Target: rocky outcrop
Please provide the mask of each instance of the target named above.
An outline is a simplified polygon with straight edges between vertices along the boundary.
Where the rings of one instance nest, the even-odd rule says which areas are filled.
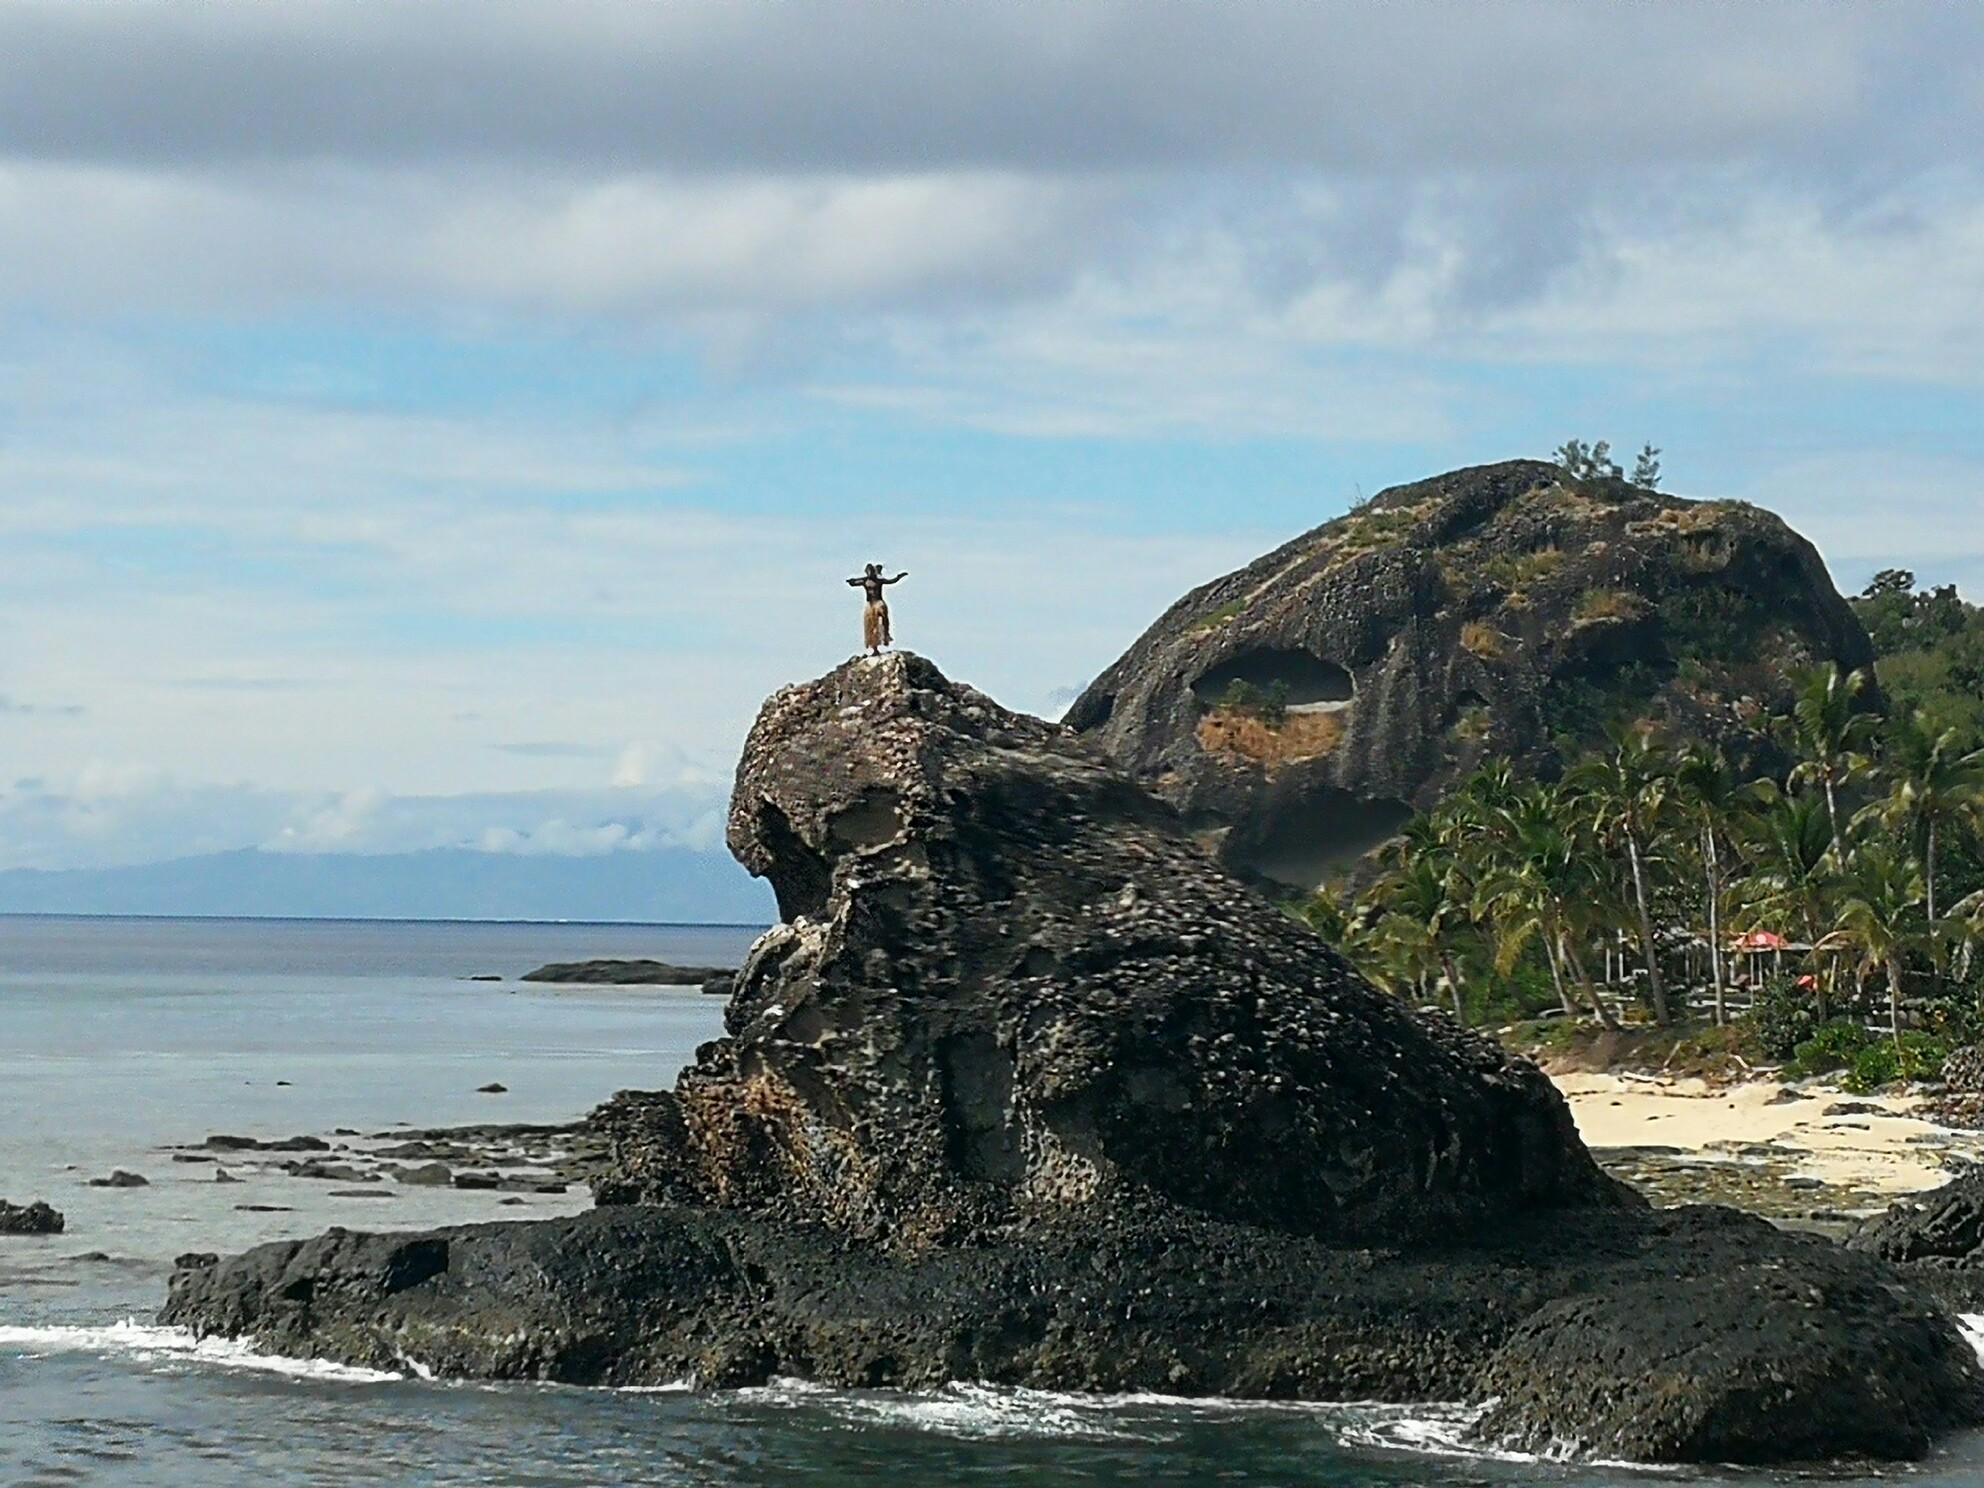
[[[746,744],[730,811],[732,852],[773,886],[786,921],[758,942],[740,976],[720,1040],[680,1080],[659,1141],[623,1145],[621,1171],[599,1188],[603,1201],[655,1198],[767,1210],[895,1245],[953,1237],[984,1223],[1111,1203],[1125,1190],[1149,1191],[1210,1215],[1344,1240],[1409,1242],[1536,1207],[1620,1201],[1578,1141],[1564,1104],[1533,1066],[1449,1025],[1421,1022],[1363,980],[1327,945],[1222,872],[1184,837],[1172,813],[1060,728],[1008,712],[911,655],[854,663],[770,700]]]
[[[1475,1390],[1495,1402],[1475,1430],[1485,1439],[1524,1450],[1653,1462],[1756,1462],[1825,1459],[1839,1454],[1838,1422],[1852,1422],[1856,1452],[1886,1458],[1918,1457],[1975,1391],[1974,1361],[1950,1353],[1948,1312],[1925,1295],[1898,1307],[1894,1277],[1822,1239],[1785,1237],[1760,1219],[1744,1217],[1751,1243],[1717,1245],[1722,1261],[1677,1287],[1668,1254],[1659,1251],[1639,1268],[1621,1266],[1600,1287],[1547,1305],[1518,1325],[1475,1382]]]
[[[667,1092],[623,1093],[595,1114],[600,1208],[573,1219],[275,1243],[233,1258],[183,1257],[161,1318],[299,1353],[469,1377],[727,1385],[792,1374],[835,1384],[920,1386],[958,1378],[1048,1388],[1401,1400],[1505,1398],[1483,1423],[1486,1440],[1571,1442],[1652,1460],[1921,1452],[1934,1432],[1984,1418],[1979,1365],[1958,1332],[1877,1258],[1794,1238],[1722,1209],[1656,1212],[1596,1169],[1553,1088],[1530,1066],[1446,1022],[1415,1019],[1366,983],[1319,939],[1217,868],[1164,806],[1071,732],[1007,712],[913,656],[858,661],[767,703],[740,763],[729,833],[734,852],[775,887],[785,921],[760,940],[740,974],[725,1030]]]
[[[1984,1295],[1984,1170],[1972,1169],[1940,1188],[1896,1201],[1887,1211],[1862,1223],[1846,1242],[1849,1248],[1896,1262],[1920,1263],[1948,1270],[1976,1271],[1979,1295]]]
[[[65,1226],[65,1217],[46,1202],[37,1200],[21,1206],[0,1199],[0,1235],[48,1235],[61,1233]]]
[[[1812,546],[1772,514],[1738,502],[1695,502],[1611,480],[1571,481],[1554,465],[1520,461],[1468,469],[1383,492],[1367,504],[1184,596],[1084,692],[1065,718],[1171,804],[1235,866],[1302,888],[1355,861],[1487,756],[1506,755],[1529,772],[1554,773],[1559,735],[1591,739],[1609,716],[1653,717],[1687,737],[1713,739],[1754,763],[1771,748],[1760,727],[1801,668],[1833,660],[1852,668],[1872,661],[1869,641]]]
[[[550,963],[524,974],[519,980],[535,983],[601,985],[701,985],[733,975],[733,969],[698,966],[681,966],[649,959],[597,959],[575,963]]]

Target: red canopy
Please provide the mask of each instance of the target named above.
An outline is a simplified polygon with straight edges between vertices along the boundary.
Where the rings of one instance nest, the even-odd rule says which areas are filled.
[[[1766,930],[1755,930],[1740,936],[1734,941],[1732,949],[1740,953],[1750,953],[1786,950],[1790,947],[1790,942],[1783,937]]]

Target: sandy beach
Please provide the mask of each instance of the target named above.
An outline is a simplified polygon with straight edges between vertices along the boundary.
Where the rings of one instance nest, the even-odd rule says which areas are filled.
[[[1951,1160],[1984,1161],[1984,1133],[1944,1128],[1919,1113],[1919,1096],[1858,1096],[1823,1086],[1785,1087],[1771,1080],[1719,1087],[1697,1079],[1672,1079],[1604,1073],[1568,1072],[1551,1077],[1570,1105],[1582,1135],[1608,1169],[1646,1189],[1660,1202],[1714,1199],[1785,1218],[1836,1219],[1876,1209],[1897,1196],[1937,1187],[1949,1179]]]

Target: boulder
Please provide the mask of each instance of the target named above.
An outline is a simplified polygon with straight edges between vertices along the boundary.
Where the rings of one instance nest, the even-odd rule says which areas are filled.
[[[1475,1428],[1478,1437],[1503,1448],[1641,1462],[1780,1462],[1852,1456],[1911,1459],[1976,1409],[1977,1362],[1949,1349],[1950,1316],[1925,1295],[1898,1307],[1893,1279],[1822,1238],[1790,1239],[1747,1216],[1756,1241],[1678,1287],[1666,1254],[1641,1267],[1622,1267],[1603,1287],[1549,1304],[1521,1323],[1490,1359],[1474,1388],[1495,1402]]]
[[[1739,502],[1695,502],[1611,480],[1573,481],[1552,464],[1518,461],[1467,469],[1383,492],[1361,507],[1182,597],[1086,689],[1065,719],[1171,804],[1237,868],[1304,889],[1355,862],[1487,757],[1508,755],[1520,770],[1548,775],[1559,769],[1558,735],[1592,739],[1614,712],[1655,718],[1685,737],[1716,740],[1747,765],[1775,758],[1764,722],[1788,703],[1789,677],[1814,664],[1868,665],[1872,646],[1814,548],[1773,514]]]
[[[1949,1093],[1957,1095],[1984,1095],[1984,1048],[1971,1043],[1955,1049],[1945,1059],[1942,1071],[1942,1080]]]
[[[0,1235],[48,1235],[61,1233],[65,1226],[65,1216],[44,1201],[37,1200],[24,1205],[18,1205],[0,1199]]]
[[[1006,711],[911,655],[857,661],[770,700],[745,746],[729,822],[732,850],[773,885],[784,917],[751,951],[716,1039],[667,1091],[622,1092],[593,1115],[599,1208],[570,1218],[280,1242],[177,1269],[161,1320],[294,1353],[453,1376],[621,1384],[747,1384],[791,1374],[835,1385],[921,1387],[959,1379],[1044,1388],[1301,1399],[1488,1400],[1483,1439],[1665,1461],[1920,1453],[1935,1432],[1984,1420],[1984,1374],[1956,1326],[1894,1264],[1708,1207],[1657,1212],[1595,1167],[1555,1091],[1532,1066],[1439,1018],[1416,1018],[1367,983],[1324,942],[1218,868],[1163,804],[1072,732]]]
[[[1900,1199],[1881,1214],[1865,1221],[1847,1238],[1847,1247],[1899,1262],[1924,1262],[1947,1268],[1984,1270],[1984,1170],[1972,1169],[1938,1189]]]

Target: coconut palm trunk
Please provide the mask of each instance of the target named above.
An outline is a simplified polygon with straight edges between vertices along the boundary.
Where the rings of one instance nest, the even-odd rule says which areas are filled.
[[[1933,938],[1937,921],[1937,875],[1938,823],[1935,815],[1930,815],[1926,825],[1926,845],[1924,867],[1925,873],[1926,913],[1933,946]]]
[[[1716,839],[1713,826],[1704,825],[1704,850],[1707,873],[1707,908],[1710,969],[1714,992],[1714,1019],[1718,1027],[1724,1026],[1726,1021],[1723,968],[1720,950],[1719,903],[1721,888]]]
[[[1461,979],[1450,953],[1443,946],[1439,952],[1439,959],[1448,983],[1457,1021],[1465,1028],[1468,1024],[1463,997],[1463,991]]]
[[[1547,936],[1544,940],[1544,950],[1554,986],[1564,1014],[1576,1018],[1578,1010],[1568,993],[1565,985],[1557,949]]]
[[[1669,1024],[1670,1018],[1664,981],[1661,974],[1637,834],[1629,832],[1625,834],[1633,881],[1640,936],[1648,972],[1649,986],[1653,999],[1656,1022],[1663,1027]]]
[[[1896,957],[1890,955],[1883,959],[1888,983],[1891,1021],[1891,1037],[1898,1048],[1900,1040],[1900,1007],[1902,988],[1900,963]]]
[[[1560,935],[1560,951],[1571,968],[1575,978],[1604,1027],[1617,1032],[1620,1025],[1617,1019],[1599,994],[1574,946],[1567,935]]]

